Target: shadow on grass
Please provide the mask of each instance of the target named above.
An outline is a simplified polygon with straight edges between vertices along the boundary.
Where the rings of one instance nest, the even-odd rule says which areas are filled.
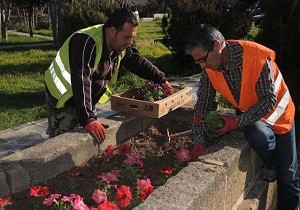
[[[40,90],[42,91],[34,92],[26,92],[14,93],[10,94],[0,93],[0,99],[1,97],[0,104],[0,110],[4,111],[10,109],[14,109],[19,110],[17,109],[31,108],[35,106],[41,106],[45,104],[45,99],[44,90]]]
[[[23,75],[35,73],[39,73],[44,74],[50,65],[51,61],[43,61],[45,62],[33,63],[25,63],[21,65],[12,65],[14,64],[0,65],[1,72],[0,70],[0,76],[3,75],[8,74],[13,76],[14,75],[18,75],[22,74]]]

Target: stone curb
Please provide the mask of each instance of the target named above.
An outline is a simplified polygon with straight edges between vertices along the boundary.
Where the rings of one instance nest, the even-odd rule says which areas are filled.
[[[63,134],[31,147],[4,157],[0,159],[0,198],[27,189],[31,186],[48,180],[56,176],[61,173],[70,169],[74,166],[80,165],[86,162],[94,156],[98,154],[99,149],[105,149],[108,144],[115,145],[143,130],[153,123],[152,119],[128,115],[120,113],[101,120],[104,124],[112,125],[107,130],[107,140],[98,147],[89,134],[82,130],[75,132]]]

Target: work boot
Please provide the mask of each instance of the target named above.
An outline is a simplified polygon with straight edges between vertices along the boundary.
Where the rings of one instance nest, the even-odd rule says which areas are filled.
[[[261,170],[260,173],[260,175],[261,179],[262,179],[268,182],[273,182],[277,179],[276,172],[274,168],[275,167],[268,167],[264,165]]]

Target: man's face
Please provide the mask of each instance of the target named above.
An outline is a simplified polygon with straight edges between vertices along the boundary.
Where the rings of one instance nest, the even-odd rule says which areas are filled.
[[[217,44],[219,43],[216,43],[212,51],[205,50],[200,47],[194,47],[192,50],[191,55],[193,58],[195,63],[200,66],[201,69],[209,68],[214,70],[218,70],[220,66],[221,62],[221,52],[219,51],[217,51]]]
[[[123,29],[119,31],[117,31],[114,27],[110,44],[111,48],[119,54],[130,45],[132,44],[132,41],[135,36],[136,36],[137,32],[137,26],[135,26],[131,24],[126,22],[123,26]]]

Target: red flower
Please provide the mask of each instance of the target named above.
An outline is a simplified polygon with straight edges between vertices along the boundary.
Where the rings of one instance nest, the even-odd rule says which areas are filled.
[[[113,155],[114,147],[112,145],[108,145],[106,149],[106,152],[107,154],[112,156]]]
[[[191,157],[190,156],[190,151],[188,149],[181,147],[177,152],[176,154],[177,158],[180,162],[186,162],[190,161]]]
[[[103,161],[107,162],[108,161],[112,158],[114,154],[113,155],[114,149],[112,145],[108,145],[106,149],[106,152],[102,154],[101,155],[100,159]]]
[[[116,195],[116,199],[117,203],[121,208],[125,208],[129,206],[130,202],[132,199],[132,194],[130,190],[130,187],[122,185],[122,186],[117,189]]]
[[[141,189],[139,196],[139,197],[143,202],[153,191],[153,186],[151,185],[147,186],[146,186]]]
[[[49,187],[47,186],[34,186],[30,188],[29,193],[30,196],[39,197],[44,197],[49,194]]]
[[[159,169],[160,172],[164,174],[171,175],[173,173],[173,169],[168,165],[164,164],[166,165],[161,166]]]
[[[97,210],[119,210],[119,208],[112,202],[108,201],[104,201],[104,202],[98,205]]]
[[[141,189],[145,187],[152,186],[151,181],[151,180],[147,178],[148,179],[137,179],[136,183],[137,187],[137,189],[141,190]]]
[[[0,199],[0,207],[4,207],[6,205],[11,201],[12,197],[10,196],[3,198]]]
[[[121,144],[118,146],[118,150],[119,154],[125,154],[123,155],[127,154],[131,154],[131,147],[126,144]]]

